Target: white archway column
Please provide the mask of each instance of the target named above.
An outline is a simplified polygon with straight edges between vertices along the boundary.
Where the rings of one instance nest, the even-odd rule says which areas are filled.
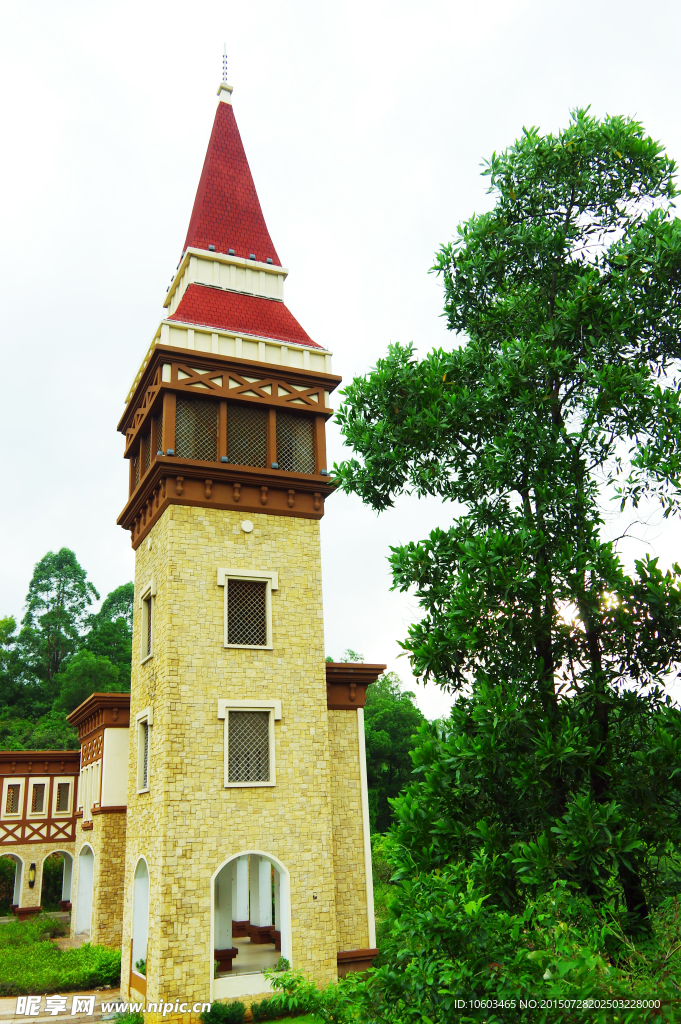
[[[230,864],[232,875],[232,905],[233,937],[242,937],[248,935],[249,913],[249,859],[247,855],[236,858]]]
[[[13,857],[15,865],[15,875],[13,895],[13,903],[16,907],[20,905],[22,885],[23,864],[21,860]]]
[[[94,875],[94,856],[90,846],[84,846],[81,850],[79,857],[75,934],[91,931],[92,904]]]
[[[282,920],[281,909],[281,874],[277,867],[273,865],[274,871],[273,879],[274,891],[274,931],[273,936],[275,943],[275,948],[280,951],[281,949],[281,924]]]
[[[215,924],[214,941],[216,950],[223,950],[232,948],[232,865],[226,865],[215,879]]]
[[[250,886],[250,932],[251,942],[258,944],[272,941],[271,933],[272,925],[272,864],[267,858],[257,855],[251,855]]]
[[[71,901],[72,880],[73,866],[73,858],[67,853],[63,853],[63,865],[62,902]]]

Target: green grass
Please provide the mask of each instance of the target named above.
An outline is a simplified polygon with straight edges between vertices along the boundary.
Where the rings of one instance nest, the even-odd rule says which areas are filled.
[[[24,946],[45,941],[53,937],[66,935],[67,929],[65,922],[42,914],[22,923],[15,919],[8,923],[0,925],[0,952],[7,947]]]
[[[0,948],[0,996],[6,996],[87,990],[99,985],[118,984],[120,980],[121,952],[103,947],[87,944],[75,949],[61,950],[50,941],[35,941],[21,944],[6,944]],[[23,923],[20,928],[28,927]],[[13,927],[6,924],[3,928]]]
[[[307,1014],[302,1016],[277,1018],[276,1021],[289,1020],[294,1020],[298,1022],[298,1024],[321,1024],[321,1018],[314,1014]],[[275,1020],[271,1021],[263,1022],[263,1024],[275,1024]]]

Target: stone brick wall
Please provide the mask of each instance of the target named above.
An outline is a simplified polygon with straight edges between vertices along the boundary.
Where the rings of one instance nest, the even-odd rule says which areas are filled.
[[[23,862],[21,893],[19,907],[37,907],[41,905],[42,882],[42,872],[43,862],[54,852],[66,852],[74,856],[75,842],[55,842],[53,843],[39,843],[4,845],[0,849],[0,856],[10,854],[20,858]],[[28,873],[31,863],[36,863],[36,877],[34,887],[30,888],[28,884]]]
[[[94,855],[94,869],[90,941],[94,944],[100,944],[112,948],[121,948],[124,899],[126,832],[126,813],[100,813],[92,816],[93,829],[82,831],[82,819],[77,823],[72,887],[71,935],[75,935],[77,908],[79,856],[83,845],[91,845]]]
[[[126,882],[123,934],[123,990],[128,990],[132,879],[139,856],[146,856],[150,877],[150,912],[147,963],[147,1000],[179,997],[190,1002],[209,999],[212,970],[211,929],[211,879],[227,858],[250,850],[272,855],[290,871],[292,962],[323,984],[337,977],[337,935],[330,788],[330,760],[324,660],[319,525],[317,521],[251,514],[253,533],[243,533],[239,512],[170,506],[136,552],[131,723],[144,707],[153,706],[154,721],[150,731],[149,793],[136,793],[137,735],[131,724]],[[283,720],[275,722],[276,787],[224,788],[224,721],[217,718],[217,699],[281,699]],[[224,588],[217,585],[218,567],[278,571],[280,588],[272,594],[273,650],[224,649]],[[153,657],[141,665],[139,597],[153,576],[156,584]]]
[[[359,757],[358,718],[356,710],[328,711],[330,749],[333,768],[331,784],[333,827],[334,862],[336,883],[337,947],[339,951],[369,948],[369,941],[364,844],[361,798]]]

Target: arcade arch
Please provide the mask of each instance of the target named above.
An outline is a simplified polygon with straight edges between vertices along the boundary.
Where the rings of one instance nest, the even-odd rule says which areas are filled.
[[[277,858],[264,851],[244,851],[224,861],[212,876],[212,960],[217,962],[217,978],[227,978],[242,974],[257,974],[275,965],[282,955],[291,963],[291,941],[289,871]]]

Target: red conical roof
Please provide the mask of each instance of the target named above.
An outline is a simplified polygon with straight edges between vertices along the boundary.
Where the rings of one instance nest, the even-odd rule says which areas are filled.
[[[263,297],[247,295],[192,282],[187,288],[174,314],[167,318],[171,321],[187,323],[235,332],[239,334],[252,335],[317,348],[322,348],[310,338],[283,302]]]
[[[213,244],[216,251],[226,253],[232,248],[236,256],[248,259],[253,254],[258,262],[266,262],[269,257],[276,266],[281,264],[267,229],[231,104],[221,101],[218,106],[192,213],[184,248],[193,247],[206,250]]]

